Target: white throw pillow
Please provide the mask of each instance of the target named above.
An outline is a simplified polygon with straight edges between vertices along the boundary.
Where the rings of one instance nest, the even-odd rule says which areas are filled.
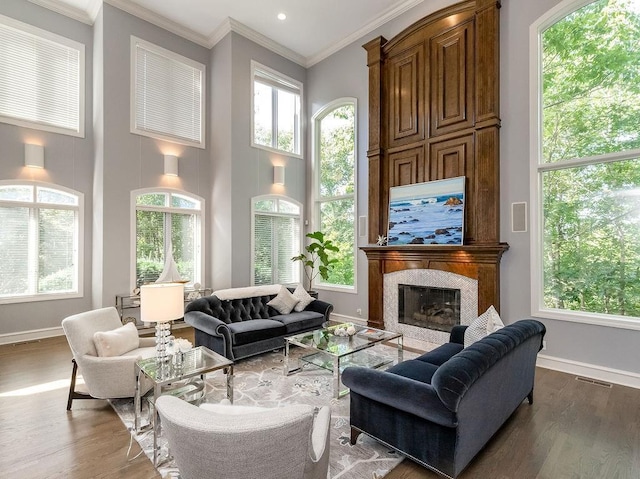
[[[465,330],[464,339],[464,348],[490,334],[501,329],[504,325],[493,305],[492,305]]]
[[[294,297],[292,293],[284,286],[282,286],[279,292],[272,300],[267,303],[267,305],[272,307],[277,310],[281,314],[288,314],[291,312],[298,302],[298,299]]]
[[[312,296],[309,295],[302,285],[298,285],[294,291],[293,295],[298,301],[294,308],[295,311],[300,312],[304,310],[309,304],[315,300]]]
[[[110,331],[101,331],[94,333],[94,343],[99,357],[106,357],[119,356],[139,347],[139,338],[137,329],[134,323],[130,322],[120,327]]]

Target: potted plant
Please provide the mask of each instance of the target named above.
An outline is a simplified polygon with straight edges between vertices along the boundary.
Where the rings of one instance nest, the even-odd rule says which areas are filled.
[[[310,291],[314,280],[319,273],[323,280],[328,280],[329,271],[338,260],[329,258],[329,252],[339,252],[338,247],[333,244],[331,240],[325,239],[324,234],[320,231],[311,232],[305,235],[312,240],[305,248],[306,253],[302,253],[292,258],[292,261],[301,261],[304,267],[304,271],[308,282],[308,286],[307,290]]]

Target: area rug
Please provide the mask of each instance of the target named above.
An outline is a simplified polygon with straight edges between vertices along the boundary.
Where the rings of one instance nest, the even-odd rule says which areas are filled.
[[[330,479],[380,479],[401,462],[404,457],[363,434],[359,436],[356,445],[350,445],[349,406],[349,394],[337,400],[332,397],[332,372],[302,362],[303,367],[300,371],[285,377],[283,373],[283,351],[275,351],[236,363],[234,370],[234,405],[255,405],[263,407],[279,407],[291,404],[309,404],[315,406],[329,405],[332,411],[330,437]],[[111,400],[112,406],[151,461],[153,454],[153,437],[150,431],[137,434],[133,431],[133,401],[129,399]],[[226,380],[221,372],[214,372],[206,376],[206,402],[219,402],[226,395]],[[179,473],[167,450],[166,440],[161,435],[158,441],[163,459],[157,469],[163,478],[180,478]],[[397,355],[396,348],[378,344],[374,349],[376,354],[392,357]],[[292,348],[291,355],[295,358],[305,352],[300,348]],[[417,355],[405,350],[403,358],[408,359]]]

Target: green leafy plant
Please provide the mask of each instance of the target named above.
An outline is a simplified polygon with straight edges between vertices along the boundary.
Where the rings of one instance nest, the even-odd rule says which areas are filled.
[[[325,238],[324,234],[319,230],[305,235],[312,240],[305,248],[305,252],[290,259],[293,261],[301,261],[304,267],[304,271],[308,282],[308,290],[310,290],[314,280],[318,274],[326,281],[329,276],[329,272],[338,261],[338,259],[329,259],[329,252],[339,252],[338,247],[333,244],[331,240]]]

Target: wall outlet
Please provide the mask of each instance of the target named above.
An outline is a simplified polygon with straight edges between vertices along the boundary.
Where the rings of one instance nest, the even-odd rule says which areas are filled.
[[[356,313],[360,316],[362,316],[362,310],[361,308],[357,308],[356,311]]]
[[[542,343],[542,350],[546,350],[546,346],[547,346],[546,340],[543,340]]]

